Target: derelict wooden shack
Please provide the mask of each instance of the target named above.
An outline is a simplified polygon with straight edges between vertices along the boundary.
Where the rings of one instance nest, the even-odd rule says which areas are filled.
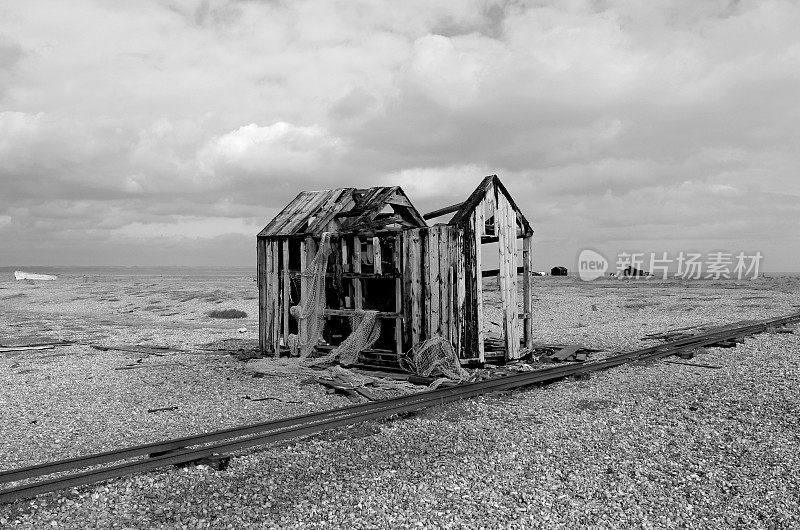
[[[350,334],[350,317],[359,310],[375,310],[381,322],[380,339],[369,349],[361,352],[365,363],[396,363],[399,356],[429,338],[439,336],[450,341],[462,362],[482,362],[493,355],[512,360],[520,356],[520,338],[527,347],[532,344],[531,321],[531,227],[497,176],[486,177],[465,202],[422,216],[400,187],[349,188],[301,193],[257,235],[260,347],[263,353],[275,353],[287,349],[290,334],[297,333],[298,325],[289,308],[299,303],[304,277],[300,274],[316,253],[324,232],[329,232],[331,249],[325,276],[325,327],[317,350],[326,351],[341,343]],[[484,332],[482,277],[497,276],[503,317],[503,337],[489,346]],[[498,270],[482,270],[483,244],[499,243]],[[448,223],[429,226],[424,218],[434,218],[455,213]],[[518,306],[518,271],[524,280],[522,312]],[[517,247],[517,238],[523,241],[521,252]],[[521,320],[522,335],[517,328]]]

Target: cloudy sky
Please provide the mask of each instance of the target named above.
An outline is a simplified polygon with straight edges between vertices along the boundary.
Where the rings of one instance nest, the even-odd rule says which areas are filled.
[[[150,1],[26,0],[0,4],[0,266],[74,264],[135,265],[181,264],[255,266],[255,233],[301,189],[400,184],[422,212],[462,201],[486,174],[499,174],[535,227],[536,268],[574,264],[578,251],[587,246],[614,255],[619,251],[762,251],[767,271],[800,271],[800,3],[779,1],[490,1]]]

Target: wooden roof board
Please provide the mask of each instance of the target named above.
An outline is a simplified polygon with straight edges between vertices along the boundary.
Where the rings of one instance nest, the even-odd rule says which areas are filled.
[[[303,191],[292,201],[259,233],[257,237],[281,236],[294,235],[305,232],[311,218],[318,216],[323,212],[320,207],[324,204],[331,204],[330,208],[336,206],[336,201],[328,203],[332,198],[341,198],[347,189],[340,189],[316,191]]]
[[[341,218],[343,230],[356,230],[369,227],[387,205],[391,205],[409,226],[423,227],[428,225],[399,186],[390,187],[376,187],[360,190],[353,188],[339,188],[331,190],[300,192],[256,237],[275,237],[322,233],[334,219]]]
[[[353,207],[355,203],[352,194],[353,188],[341,188],[336,190],[338,193],[332,195],[328,200],[321,208],[314,221],[309,224],[307,231],[310,233],[320,233],[324,231],[329,223],[335,218],[338,213],[345,211]]]
[[[473,210],[480,204],[489,189],[493,185],[504,195],[516,212],[519,220],[523,228],[524,235],[528,236],[533,233],[533,229],[505,187],[496,175],[491,175],[484,178],[483,180],[462,205],[450,221],[448,225],[459,225],[467,223]]]
[[[357,206],[353,211],[353,213],[359,212],[359,215],[350,223],[353,225],[367,224],[385,207],[387,199],[394,194],[395,187],[381,187],[372,189],[357,201]]]

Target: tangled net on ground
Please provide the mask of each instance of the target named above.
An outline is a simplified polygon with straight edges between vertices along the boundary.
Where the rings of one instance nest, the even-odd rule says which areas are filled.
[[[455,351],[450,342],[439,336],[435,336],[424,341],[413,348],[410,354],[400,359],[401,367],[423,377],[432,377],[441,376],[440,380],[435,381],[432,386],[438,386],[442,381],[447,380],[463,381],[469,378],[469,372],[462,367]]]
[[[377,311],[358,310],[350,318],[352,332],[341,344],[325,356],[309,361],[308,365],[322,365],[337,362],[343,366],[348,366],[356,363],[360,352],[374,345],[380,336],[381,330],[380,321],[377,320]]]

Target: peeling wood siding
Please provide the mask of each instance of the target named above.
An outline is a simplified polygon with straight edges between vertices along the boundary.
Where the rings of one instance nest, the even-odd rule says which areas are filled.
[[[428,339],[438,335],[450,341],[461,358],[469,348],[464,337],[469,325],[464,318],[467,297],[463,231],[455,227],[439,225],[426,229],[414,229],[404,232],[402,249],[403,255],[403,282],[405,289],[406,336],[409,346],[415,346]]]
[[[267,315],[266,298],[266,274],[265,270],[266,262],[266,240],[259,238],[257,240],[257,280],[258,292],[259,314],[259,349],[263,352],[268,351],[269,344],[266,339],[266,319]]]
[[[257,239],[258,268],[257,279],[259,291],[259,342],[261,350],[267,352],[277,351],[280,333],[280,319],[281,315],[279,309],[280,287],[279,260],[279,242],[273,240]]]
[[[518,359],[520,351],[517,327],[518,318],[517,295],[516,237],[516,215],[514,210],[506,199],[504,194],[498,192],[497,199],[495,221],[496,231],[499,237],[500,267],[499,275],[501,303],[504,316],[503,325],[506,349],[506,359]]]

